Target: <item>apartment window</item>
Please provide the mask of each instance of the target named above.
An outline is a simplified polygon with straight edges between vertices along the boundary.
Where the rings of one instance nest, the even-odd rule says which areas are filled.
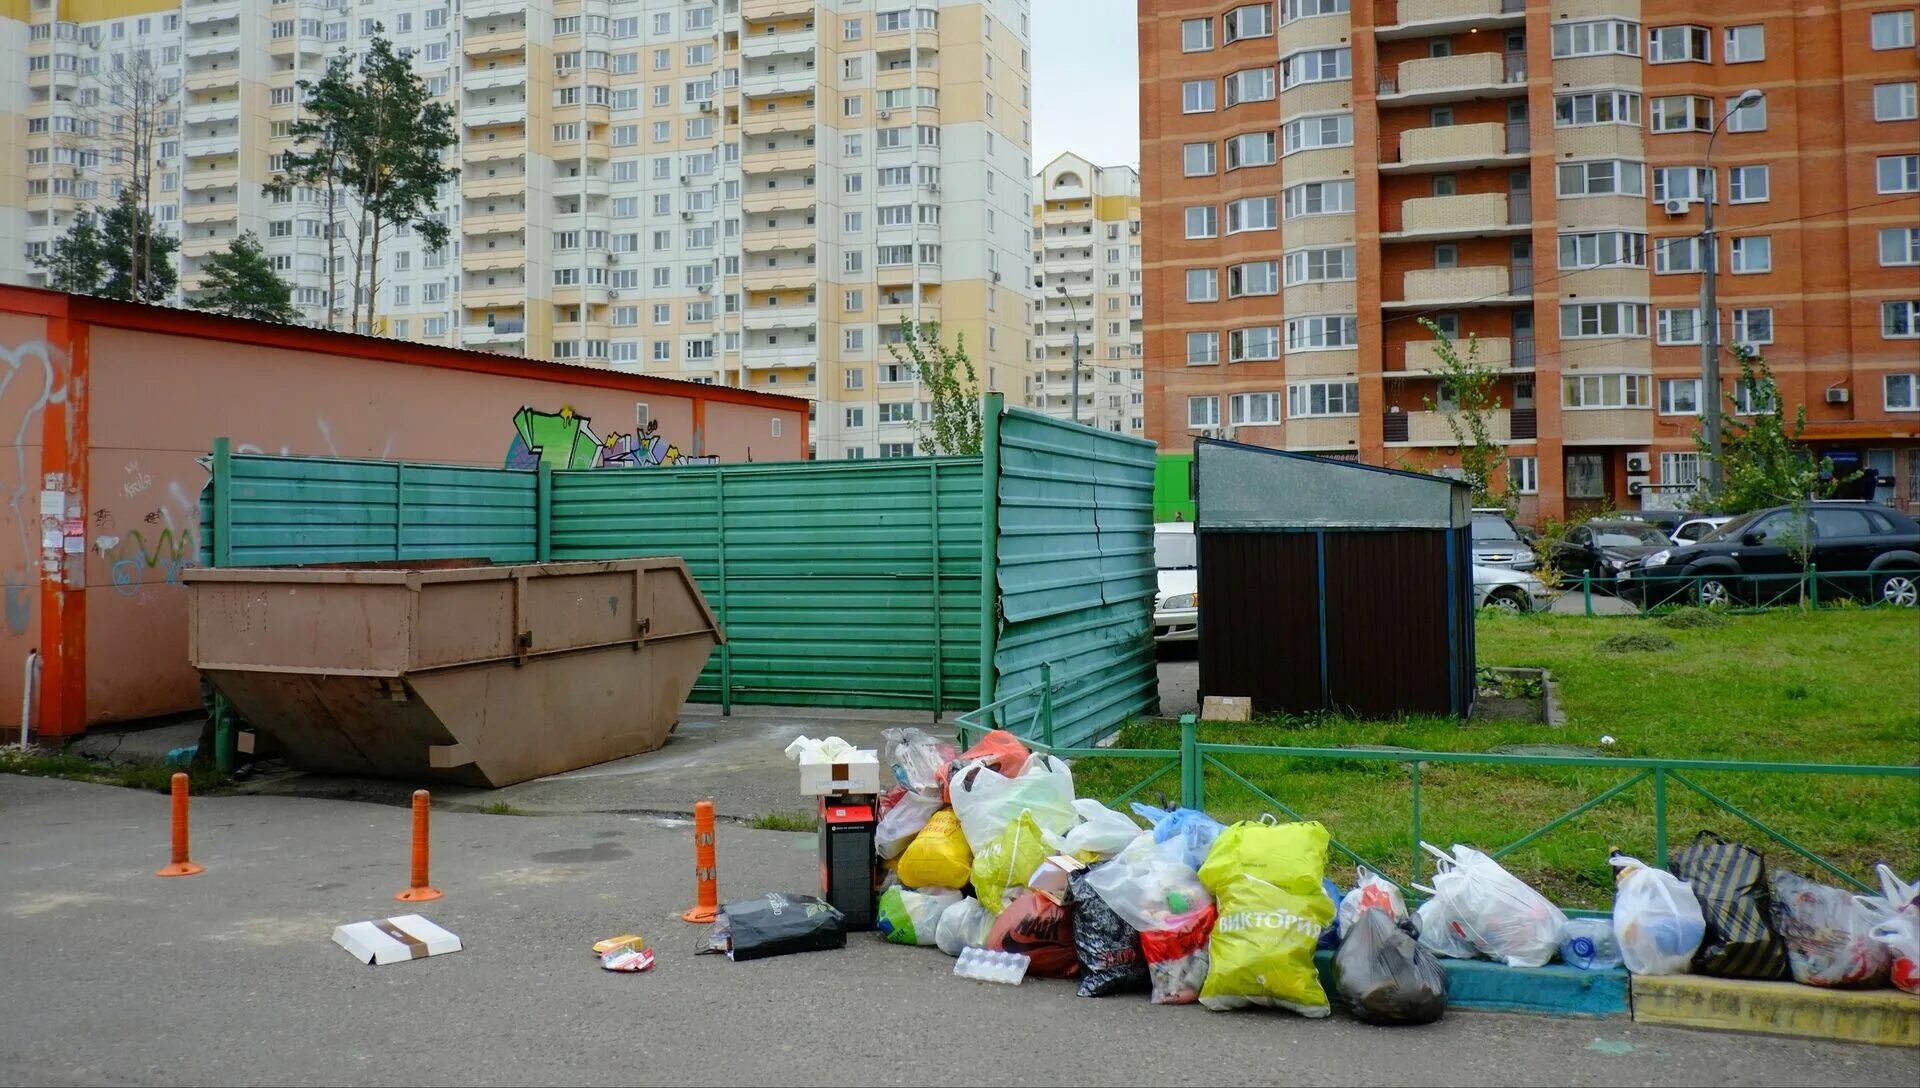
[[[1632,232],[1606,231],[1559,235],[1559,269],[1571,271],[1615,266],[1646,267],[1647,235]]]
[[[1219,334],[1215,332],[1188,332],[1187,337],[1186,361],[1188,366],[1217,364],[1220,360],[1219,343]]]
[[[1346,350],[1358,347],[1357,316],[1336,314],[1289,318],[1285,324],[1287,353],[1323,350]]]
[[[1735,109],[1739,96],[1727,99],[1724,127],[1727,132],[1748,132],[1763,131],[1768,128],[1767,98],[1763,95],[1742,107]]]
[[[1769,201],[1770,188],[1770,170],[1765,164],[1729,167],[1729,201],[1733,203],[1752,203]],[[1711,193],[1710,187],[1706,192]]]
[[[1243,103],[1272,100],[1275,96],[1275,77],[1272,67],[1261,68],[1239,71],[1229,75],[1223,80],[1225,105],[1230,108]]]
[[[1181,24],[1182,46],[1183,52],[1194,52],[1213,49],[1213,25],[1210,18],[1183,20]]]
[[[1662,452],[1660,459],[1660,482],[1674,488],[1694,488],[1698,486],[1699,478],[1699,454],[1690,452]]]
[[[1653,28],[1650,32],[1647,59],[1650,64],[1687,62],[1710,63],[1710,31],[1705,27],[1688,25]]]
[[[1732,335],[1734,343],[1747,346],[1758,346],[1773,343],[1773,310],[1769,307],[1734,309],[1731,314]]]
[[[1731,271],[1735,274],[1757,274],[1771,271],[1771,236],[1756,236],[1736,237],[1731,240]]]
[[[1280,398],[1278,393],[1246,393],[1231,395],[1229,422],[1234,425],[1270,425],[1280,423]]]
[[[1723,61],[1729,64],[1755,62],[1765,59],[1765,46],[1764,27],[1758,24],[1727,27],[1724,36]]]
[[[290,105],[295,101],[296,88],[290,87],[273,87],[270,92],[270,103],[275,106],[284,105]]]
[[[1260,261],[1228,267],[1227,294],[1229,298],[1278,294],[1279,287],[1277,263],[1272,261]]]
[[[1752,382],[1736,381],[1732,390],[1735,413],[1741,415],[1769,414],[1778,410],[1777,390],[1771,380]]]
[[[1685,345],[1700,344],[1702,337],[1699,318],[1700,311],[1697,307],[1661,308],[1657,315],[1657,342],[1662,345]]]
[[[858,273],[863,270],[864,264],[863,251],[858,249],[848,249],[843,252],[843,270],[852,273]]]
[[[1184,173],[1188,177],[1210,175],[1216,173],[1216,146],[1211,142],[1185,144],[1183,149]]]
[[[1920,301],[1912,300],[1883,302],[1881,316],[1881,331],[1883,338],[1890,339],[1920,338]]]
[[[1880,122],[1910,120],[1920,117],[1920,102],[1916,93],[1916,83],[1912,82],[1876,84],[1874,88],[1874,120]]]
[[[1511,457],[1507,459],[1507,467],[1508,481],[1516,492],[1522,494],[1537,494],[1539,489],[1538,476],[1538,458],[1530,455],[1525,457]]]
[[[1626,91],[1600,91],[1556,95],[1555,101],[1555,122],[1557,127],[1575,127],[1602,124],[1621,124],[1637,126],[1641,123],[1641,95]]]
[[[1596,160],[1563,164],[1558,169],[1558,196],[1573,197],[1603,195],[1644,195],[1644,168],[1642,163],[1622,160]]]
[[[1184,82],[1182,92],[1183,113],[1200,113],[1213,111],[1216,107],[1215,84],[1211,79]]]
[[[1229,362],[1277,360],[1280,356],[1278,329],[1273,326],[1261,326],[1229,331]]]
[[[1684,379],[1664,379],[1659,382],[1658,412],[1662,415],[1698,415],[1700,411],[1699,399],[1701,380],[1697,378]]]
[[[1353,143],[1352,116],[1345,113],[1304,118],[1288,122],[1283,128],[1286,154],[1318,148],[1349,146]]]
[[[618,147],[635,146],[638,142],[638,125],[614,125],[611,140],[612,146]]]
[[[912,245],[884,245],[877,247],[877,255],[876,264],[882,267],[906,265],[912,263]]]
[[[1289,286],[1305,283],[1351,280],[1355,277],[1354,248],[1349,246],[1296,250],[1285,254],[1285,282]]]
[[[1346,47],[1304,51],[1292,54],[1282,60],[1282,84],[1286,89],[1308,83],[1346,80],[1351,77],[1351,49]]]
[[[1222,44],[1229,44],[1242,39],[1273,36],[1274,30],[1274,14],[1270,3],[1262,3],[1234,8],[1225,13],[1221,21]]]
[[[1218,270],[1210,269],[1189,269],[1186,273],[1186,299],[1189,303],[1212,302],[1218,300]]]
[[[1552,54],[1556,59],[1604,54],[1639,55],[1640,24],[1621,20],[1587,20],[1585,21],[1556,23],[1552,29]]]
[[[1876,177],[1877,191],[1882,194],[1920,192],[1920,155],[1880,156],[1876,161]]]
[[[1354,182],[1350,180],[1307,182],[1291,186],[1283,191],[1283,214],[1288,220],[1311,215],[1351,213],[1354,209]]]
[[[1715,189],[1711,172],[1706,169],[1697,167],[1661,167],[1654,170],[1652,200],[1657,203],[1672,200],[1698,201],[1713,198]]]
[[[1911,412],[1920,411],[1920,375],[1912,374],[1886,374],[1883,379],[1883,401],[1887,411]]]
[[[1227,206],[1227,234],[1233,234],[1248,231],[1269,230],[1277,228],[1277,200],[1274,196],[1246,198],[1229,202]]]
[[[1875,50],[1912,49],[1915,45],[1915,12],[1907,11],[1880,12],[1872,14],[1870,21],[1871,46]]]
[[[1920,264],[1920,228],[1886,228],[1879,231],[1879,243],[1880,263],[1883,267],[1905,266]]]
[[[1651,130],[1656,133],[1691,131],[1710,132],[1713,128],[1713,100],[1706,96],[1659,96],[1652,100],[1649,116]]]
[[[1288,418],[1302,418],[1358,415],[1358,382],[1320,382],[1295,383],[1288,385]]]
[[[1185,237],[1189,239],[1212,238],[1218,236],[1217,207],[1209,206],[1189,207],[1185,209]]]
[[[845,350],[852,352],[860,352],[865,350],[865,330],[861,328],[844,329],[843,342]]]
[[[1597,409],[1648,408],[1651,380],[1647,374],[1569,374],[1563,378],[1563,407],[1576,410]]]
[[[1696,235],[1658,239],[1655,244],[1655,272],[1662,274],[1680,274],[1701,272],[1706,264],[1706,252],[1703,239]]]
[[[1565,304],[1561,308],[1561,334],[1563,338],[1628,337],[1644,337],[1646,333],[1647,305],[1622,302]]]
[[[1218,398],[1214,396],[1188,397],[1188,428],[1195,428],[1219,426],[1219,407]]]

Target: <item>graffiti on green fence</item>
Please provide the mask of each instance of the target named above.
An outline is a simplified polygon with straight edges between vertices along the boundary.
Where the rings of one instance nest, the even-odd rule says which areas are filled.
[[[504,464],[511,469],[533,470],[544,464],[555,470],[608,468],[619,469],[719,463],[718,456],[690,456],[658,434],[658,422],[650,420],[633,434],[613,432],[602,439],[593,432],[590,418],[576,413],[571,406],[563,406],[558,412],[546,412],[523,406],[513,417],[515,432]]]

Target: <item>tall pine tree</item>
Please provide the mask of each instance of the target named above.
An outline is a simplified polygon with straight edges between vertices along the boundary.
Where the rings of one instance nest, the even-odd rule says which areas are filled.
[[[249,231],[236,238],[228,250],[210,257],[204,266],[202,287],[191,302],[194,307],[231,316],[286,323],[298,320],[299,315],[292,303],[292,288],[276,272],[254,233]]]
[[[83,210],[76,214],[67,232],[53,243],[49,250],[32,256],[32,263],[47,274],[47,286],[54,290],[76,294],[99,294],[105,284],[106,274],[104,245],[97,217],[92,211]]]

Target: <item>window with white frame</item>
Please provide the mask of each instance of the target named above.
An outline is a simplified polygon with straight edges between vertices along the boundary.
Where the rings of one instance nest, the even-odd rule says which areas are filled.
[[[1726,110],[1724,128],[1726,132],[1733,133],[1765,131],[1768,127],[1768,110],[1766,97],[1762,95],[1737,108],[1739,97],[1728,98],[1725,103]]]
[[[1642,337],[1646,336],[1647,305],[1625,302],[1594,303],[1567,304],[1561,306],[1561,335],[1565,339],[1611,337]]]
[[[1357,316],[1350,314],[1330,314],[1289,318],[1285,323],[1286,351],[1290,353],[1325,350],[1350,350],[1358,347]]]
[[[1753,347],[1772,343],[1774,338],[1773,310],[1769,306],[1768,307],[1738,308],[1731,311],[1731,331],[1733,343],[1740,346]]]
[[[1559,269],[1564,270],[1582,270],[1606,267],[1647,267],[1647,235],[1640,233],[1621,231],[1562,233],[1559,237]]]
[[[1232,362],[1277,360],[1280,356],[1278,327],[1272,326],[1257,326],[1243,329],[1230,330],[1228,338],[1228,360]]]
[[[1706,251],[1703,238],[1690,235],[1679,237],[1658,239],[1655,243],[1654,268],[1658,274],[1684,274],[1700,272],[1706,265]]]
[[[1294,53],[1282,59],[1282,84],[1285,89],[1308,83],[1349,80],[1351,76],[1351,49],[1347,47],[1308,50]]]
[[[1662,345],[1682,345],[1699,344],[1702,337],[1698,307],[1660,308],[1657,317],[1657,342]]]
[[[1182,52],[1206,51],[1213,48],[1213,24],[1210,18],[1182,20],[1181,25]]]
[[[1186,362],[1188,366],[1217,364],[1220,360],[1219,337],[1218,332],[1188,332],[1186,338]]]
[[[1559,197],[1574,197],[1604,195],[1644,195],[1644,163],[1625,160],[1592,160],[1588,161],[1560,164],[1557,171],[1558,193]]]
[[[1691,25],[1653,27],[1649,32],[1647,59],[1649,64],[1688,62],[1711,63],[1710,50],[1711,33],[1707,27]]]
[[[1191,303],[1212,302],[1218,300],[1218,273],[1216,269],[1189,269],[1186,273],[1186,301]]]
[[[1278,393],[1264,392],[1231,395],[1229,420],[1232,425],[1271,425],[1280,423],[1280,397]]]
[[[1915,45],[1915,13],[1911,10],[1875,12],[1870,16],[1870,42],[1873,50],[1912,49]]]
[[[1711,132],[1713,128],[1713,99],[1703,96],[1680,95],[1655,97],[1651,101],[1648,115],[1651,132],[1662,133],[1692,131]]]
[[[1350,0],[1283,0],[1283,21],[1289,23],[1299,19],[1338,14],[1348,14],[1350,10]]]
[[[1213,79],[1184,81],[1182,91],[1182,105],[1183,113],[1196,113],[1211,112],[1216,109],[1216,88]]]
[[[1653,185],[1652,200],[1658,204],[1674,200],[1697,202],[1714,196],[1715,190],[1712,172],[1705,168],[1689,166],[1657,167],[1653,172]]]
[[[1276,95],[1274,70],[1270,66],[1233,72],[1223,79],[1223,94],[1225,106],[1230,107],[1245,103],[1272,100]]]
[[[1883,338],[1890,339],[1920,338],[1920,300],[1898,300],[1881,303],[1881,333]]]
[[[1920,155],[1880,156],[1876,161],[1876,190],[1882,194],[1920,192]]]
[[[1651,379],[1649,375],[1637,374],[1606,373],[1602,374],[1570,374],[1563,377],[1563,408],[1574,410],[1644,408],[1649,406]]]
[[[1658,384],[1658,412],[1662,415],[1698,415],[1700,408],[1699,399],[1701,380],[1697,378],[1682,379],[1663,379]]]
[[[1290,251],[1284,255],[1285,283],[1289,286],[1305,283],[1353,280],[1355,275],[1354,248],[1348,246],[1314,248]]]
[[[1883,375],[1883,403],[1887,411],[1920,412],[1920,374],[1909,373]]]
[[[1772,271],[1771,254],[1771,238],[1767,235],[1752,236],[1736,237],[1731,240],[1731,272],[1735,274],[1754,274]]]
[[[1723,62],[1728,64],[1757,62],[1764,60],[1766,56],[1764,26],[1759,23],[1726,27],[1724,31]]]
[[[1742,415],[1768,414],[1778,410],[1777,385],[1770,379],[1757,379],[1753,382],[1735,381],[1732,391],[1735,414]]]
[[[1321,382],[1315,381],[1288,384],[1288,418],[1303,418],[1358,415],[1358,382],[1331,381]]]
[[[1273,36],[1274,30],[1274,15],[1271,3],[1260,3],[1233,8],[1226,12],[1221,19],[1221,44],[1229,44],[1243,39]]]
[[[1226,140],[1226,169],[1231,170],[1247,167],[1270,165],[1277,161],[1275,133],[1269,131],[1237,135]]]
[[[1292,120],[1283,126],[1286,154],[1319,148],[1351,146],[1353,140],[1352,115],[1343,113]]]
[[[1538,458],[1533,456],[1509,457],[1507,463],[1508,482],[1518,494],[1537,494],[1539,489],[1538,478]]]
[[[1752,203],[1765,202],[1770,199],[1770,169],[1766,164],[1729,167],[1729,189],[1728,198],[1731,203]]]
[[[1640,24],[1631,21],[1602,19],[1558,23],[1552,26],[1552,54],[1555,59],[1606,54],[1639,56]]]
[[[1213,205],[1191,207],[1185,208],[1185,237],[1189,239],[1217,237],[1217,210]]]
[[[1920,227],[1883,228],[1879,233],[1879,263],[1884,267],[1920,265]]]
[[[1634,92],[1619,90],[1562,93],[1555,98],[1555,123],[1557,127],[1575,127],[1608,124],[1640,125],[1641,120],[1641,96]]]
[[[1277,263],[1273,261],[1259,261],[1230,266],[1227,271],[1227,297],[1232,298],[1277,294],[1279,289],[1279,277]]]
[[[1351,179],[1300,183],[1286,188],[1282,193],[1284,217],[1294,219],[1312,215],[1351,213],[1354,209],[1354,183]]]
[[[1217,165],[1217,152],[1216,145],[1210,142],[1186,143],[1183,149],[1183,167],[1185,176],[1202,176],[1215,174]]]
[[[1660,482],[1672,489],[1697,488],[1700,474],[1698,452],[1662,452],[1660,456]]]
[[[1905,82],[1878,84],[1874,86],[1874,121],[1881,122],[1910,120],[1920,117],[1920,85],[1911,81]]]
[[[1245,198],[1229,202],[1227,206],[1227,234],[1234,234],[1249,231],[1272,230],[1278,226],[1277,198],[1270,196]]]
[[[1188,410],[1188,428],[1194,428],[1219,426],[1219,405],[1217,396],[1191,396],[1187,398]]]

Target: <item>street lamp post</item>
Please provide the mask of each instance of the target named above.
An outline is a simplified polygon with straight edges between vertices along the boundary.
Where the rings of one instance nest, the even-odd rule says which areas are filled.
[[[1071,421],[1077,425],[1080,421],[1079,383],[1080,379],[1080,341],[1078,329],[1077,307],[1068,292],[1067,286],[1063,283],[1057,286],[1058,293],[1067,300],[1073,325],[1072,340],[1072,375],[1070,380],[1071,400]]]
[[[1705,472],[1708,495],[1719,495],[1724,481],[1722,458],[1722,414],[1717,311],[1717,279],[1718,253],[1714,222],[1714,210],[1718,189],[1711,167],[1713,144],[1722,128],[1734,114],[1762,100],[1763,94],[1755,88],[1741,94],[1727,109],[1710,133],[1702,168],[1709,190],[1705,198],[1701,289],[1702,397],[1704,401],[1708,456]]]

